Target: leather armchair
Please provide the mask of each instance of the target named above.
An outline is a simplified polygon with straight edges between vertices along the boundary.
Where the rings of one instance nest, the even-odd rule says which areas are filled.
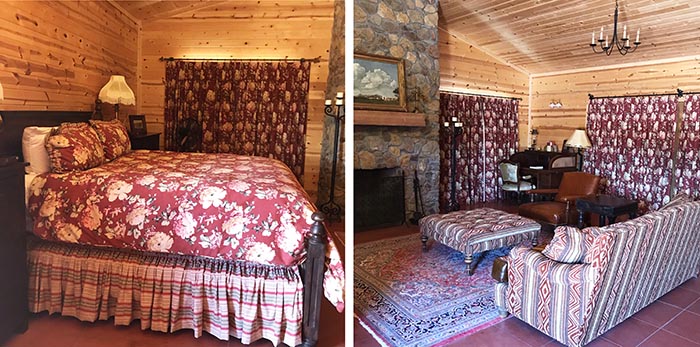
[[[599,189],[600,181],[600,177],[592,174],[581,172],[565,172],[558,189],[535,189],[528,192],[530,194],[556,194],[553,201],[532,202],[520,205],[519,210],[519,215],[535,220],[541,223],[555,226],[562,225],[573,224],[577,222],[577,213],[575,205],[576,199],[589,196],[595,196]]]

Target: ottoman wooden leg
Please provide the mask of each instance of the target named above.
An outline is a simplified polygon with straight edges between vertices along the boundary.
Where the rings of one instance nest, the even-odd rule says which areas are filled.
[[[532,246],[536,246],[538,243],[539,235],[539,231],[536,231],[534,234],[532,241],[531,239],[531,244]]]
[[[471,276],[472,276],[474,272],[473,263],[473,259],[472,255],[466,255],[465,257],[465,261],[467,269],[468,275]]]
[[[422,248],[423,252],[427,252],[427,246],[428,236],[424,235],[421,235]]]

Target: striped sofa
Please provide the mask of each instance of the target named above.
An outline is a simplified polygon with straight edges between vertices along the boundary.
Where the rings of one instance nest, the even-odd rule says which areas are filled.
[[[589,228],[585,231],[595,235],[595,241],[586,254],[586,261],[574,264],[553,261],[542,254],[524,247],[514,248],[508,256],[508,283],[497,283],[495,289],[496,305],[504,316],[506,311],[567,346],[583,346],[596,338],[689,279],[698,275],[700,256],[700,201],[684,201],[632,220],[599,228]]]

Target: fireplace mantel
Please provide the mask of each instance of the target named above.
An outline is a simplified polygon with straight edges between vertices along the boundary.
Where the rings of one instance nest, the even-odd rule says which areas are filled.
[[[390,111],[362,110],[354,110],[354,125],[390,126],[426,127],[425,113],[400,112]]]

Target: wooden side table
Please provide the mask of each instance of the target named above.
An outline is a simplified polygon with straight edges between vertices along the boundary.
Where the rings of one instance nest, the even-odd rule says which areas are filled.
[[[160,146],[160,140],[159,138],[161,133],[148,133],[144,135],[137,135],[131,134],[129,135],[131,143],[131,148],[135,150],[141,149],[154,150],[159,150]]]
[[[578,227],[582,228],[584,224],[583,220],[585,212],[595,213],[599,215],[599,226],[605,226],[607,217],[607,224],[612,224],[618,216],[628,214],[630,218],[636,218],[638,207],[637,201],[609,195],[597,195],[599,196],[584,198],[580,198],[576,200],[576,207],[579,212],[579,218]]]

